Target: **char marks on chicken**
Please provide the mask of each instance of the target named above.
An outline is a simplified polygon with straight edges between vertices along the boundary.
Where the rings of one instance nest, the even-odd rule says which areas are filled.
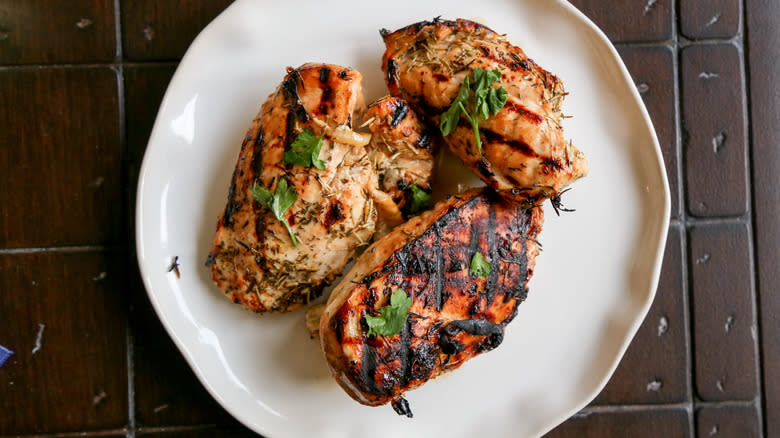
[[[541,207],[526,209],[495,194],[490,188],[475,189],[439,202],[433,209],[411,219],[374,243],[358,259],[355,265],[334,290],[326,306],[319,327],[322,347],[332,374],[347,393],[356,400],[367,405],[379,405],[391,402],[399,414],[411,415],[404,393],[447,371],[457,368],[470,358],[497,347],[503,340],[504,328],[516,315],[517,307],[527,296],[527,284],[533,272],[538,249],[536,238],[544,221]],[[394,336],[370,335],[365,316],[376,316],[381,308],[387,305],[391,294],[399,288],[413,299],[405,326]],[[476,252],[481,254],[492,267],[486,277],[475,276],[469,269]]]
[[[370,140],[369,135],[356,133],[351,128],[353,113],[362,102],[361,75],[355,70],[335,65],[309,63],[288,71],[282,83],[262,106],[243,142],[228,194],[227,204],[218,221],[216,234],[208,260],[214,281],[231,300],[257,312],[292,310],[319,296],[326,285],[339,275],[358,247],[368,242],[375,232],[376,212],[367,187],[377,187],[376,174],[365,147]],[[300,244],[296,246],[283,223],[266,207],[253,197],[252,187],[255,183],[273,193],[278,192],[280,182],[294,189],[296,200],[283,215]],[[304,129],[323,140],[318,158],[325,162],[325,169],[284,163],[284,156]]]
[[[505,37],[478,23],[461,19],[453,21],[435,19],[429,22],[420,22],[393,32],[381,31],[386,47],[383,59],[383,70],[391,94],[406,99],[419,114],[438,126],[442,115],[454,101],[462,84],[474,69],[498,70],[501,76],[495,87],[502,87],[508,92],[508,101],[497,114],[479,122],[482,144],[481,153],[477,148],[474,131],[465,118],[461,119],[455,130],[444,138],[451,150],[488,185],[510,199],[532,205],[541,199],[558,196],[570,183],[587,174],[588,166],[583,154],[563,137],[561,108],[566,92],[559,78],[540,67],[519,48],[509,43]]]

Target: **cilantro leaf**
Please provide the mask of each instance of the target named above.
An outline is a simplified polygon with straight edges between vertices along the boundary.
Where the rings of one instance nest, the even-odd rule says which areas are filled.
[[[461,116],[463,107],[468,101],[470,90],[470,78],[467,76],[461,86],[457,96],[447,111],[442,116],[440,127],[443,136],[446,136],[453,132],[457,126]]]
[[[469,272],[471,276],[476,277],[484,278],[488,276],[492,269],[492,266],[485,258],[480,252],[476,252],[472,258]]]
[[[499,89],[491,88],[489,89],[486,100],[486,104],[489,109],[490,114],[494,116],[501,110],[506,103],[508,99],[508,94],[506,90],[502,87],[498,88]]]
[[[284,215],[289,208],[294,204],[298,197],[297,193],[293,185],[289,185],[286,179],[282,178],[278,182],[275,193],[259,185],[256,179],[251,190],[253,197],[264,207],[271,211],[276,219],[284,224],[295,247],[299,247],[299,243],[290,226],[288,221]]]
[[[270,209],[270,206],[273,199],[274,195],[271,191],[261,186],[255,180],[252,190],[253,197],[262,205]]]
[[[403,328],[408,318],[409,310],[414,300],[401,289],[396,289],[392,294],[390,298],[390,304],[380,309],[380,316],[376,317],[368,315],[365,316],[366,322],[369,328],[368,336],[374,335],[393,336],[399,333]]]
[[[326,169],[326,163],[319,159],[324,133],[319,137],[315,136],[311,130],[307,128],[298,135],[292,143],[290,150],[286,151],[282,161],[285,164],[298,164],[305,167],[309,167],[313,166],[321,170]]]
[[[500,80],[501,74],[499,70],[486,70],[477,68],[472,70],[473,82],[468,75],[461,85],[458,94],[449,107],[442,115],[440,127],[443,136],[447,136],[455,130],[462,114],[470,122],[475,134],[475,142],[478,150],[481,155],[482,146],[478,123],[480,119],[485,120],[497,114],[506,103],[508,98],[508,93],[503,87],[495,88],[491,87],[495,82]]]
[[[410,213],[415,214],[422,211],[427,209],[430,204],[431,196],[423,190],[413,183],[411,186],[411,198]]]

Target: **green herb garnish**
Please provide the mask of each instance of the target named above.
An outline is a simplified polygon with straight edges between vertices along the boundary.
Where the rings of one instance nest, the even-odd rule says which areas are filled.
[[[309,167],[313,166],[321,170],[326,169],[326,163],[319,158],[324,133],[319,137],[315,136],[311,130],[307,128],[297,136],[291,145],[291,149],[285,152],[282,162],[285,164],[298,164],[305,167]]]
[[[293,204],[297,200],[298,196],[293,185],[288,186],[287,180],[282,178],[278,182],[275,193],[259,185],[256,180],[251,190],[254,198],[263,206],[268,209],[274,214],[275,218],[283,223],[286,228],[295,247],[299,246],[298,241],[291,228],[288,221],[284,216],[286,212]]]
[[[380,309],[380,316],[376,317],[368,315],[365,316],[366,322],[369,328],[368,336],[374,335],[393,336],[400,333],[406,322],[413,299],[407,296],[405,292],[401,289],[396,289],[392,294],[390,298],[390,304]]]
[[[473,82],[468,75],[462,84],[457,96],[442,117],[440,125],[440,129],[443,136],[447,136],[455,130],[462,114],[468,119],[474,130],[477,148],[481,156],[482,146],[478,125],[479,119],[486,120],[491,116],[495,116],[507,102],[508,94],[504,87],[494,88],[490,86],[500,79],[501,75],[500,70],[485,70],[478,68],[473,70]]]
[[[470,270],[470,275],[474,277],[478,277],[483,278],[487,277],[491,271],[492,266],[485,258],[480,252],[476,252],[473,256],[471,261]]]
[[[413,183],[411,186],[411,198],[410,213],[415,214],[419,212],[427,209],[430,204],[431,196],[423,190]]]

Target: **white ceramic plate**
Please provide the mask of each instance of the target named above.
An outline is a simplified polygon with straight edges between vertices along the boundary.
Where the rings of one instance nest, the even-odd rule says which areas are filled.
[[[605,384],[635,333],[654,297],[667,230],[670,202],[663,163],[652,125],[623,64],[603,34],[580,13],[563,0],[455,0],[371,2],[355,0],[328,2],[238,0],[204,30],[188,50],[167,90],[144,158],[137,199],[137,250],[145,287],[162,322],[205,387],[233,415],[250,428],[269,437],[403,437],[540,436],[587,404]],[[550,209],[541,239],[544,246],[529,292],[499,349],[470,361],[460,369],[407,394],[416,418],[399,418],[389,407],[369,408],[352,401],[330,378],[316,341],[309,340],[300,311],[282,315],[257,316],[229,302],[212,283],[204,264],[242,139],[260,105],[282,79],[285,67],[320,61],[353,66],[363,73],[367,99],[386,93],[379,65],[383,47],[378,28],[392,29],[436,16],[472,18],[506,34],[543,67],[562,77],[570,94],[563,110],[575,117],[565,122],[565,132],[587,156],[591,171],[563,200],[578,211],[557,218]],[[450,192],[459,178],[473,180],[457,161],[444,157],[442,164],[448,169],[438,188]],[[180,257],[181,279],[165,271],[174,255]]]

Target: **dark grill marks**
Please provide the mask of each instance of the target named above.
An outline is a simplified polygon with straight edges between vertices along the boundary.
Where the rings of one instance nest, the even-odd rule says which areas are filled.
[[[487,178],[491,178],[494,174],[490,168],[490,163],[484,158],[483,158],[477,162],[477,168],[481,175],[482,175]]]
[[[299,71],[294,69],[289,69],[288,74],[282,84],[282,89],[285,100],[291,109],[302,105],[297,89],[300,81],[301,88],[305,89],[304,83]]]
[[[386,78],[387,83],[389,87],[393,87],[393,86],[397,85],[398,79],[398,64],[396,60],[391,58],[387,61]]]
[[[400,334],[400,343],[398,351],[399,354],[401,374],[400,379],[400,386],[403,387],[407,386],[410,381],[412,372],[412,357],[414,353],[412,350],[412,336],[411,329],[412,321],[410,317],[406,323]]]
[[[443,258],[442,239],[441,226],[438,222],[433,226],[436,234],[436,238],[434,251],[436,264],[436,271],[430,275],[435,275],[435,281],[434,285],[435,289],[435,309],[440,312],[443,306],[445,285],[444,259]]]
[[[343,307],[332,320],[331,325],[334,332],[336,338],[339,343],[343,342],[343,327],[347,324],[348,320],[346,313],[348,308]]]
[[[434,79],[439,82],[445,82],[450,80],[451,79],[449,76],[439,73],[434,73],[433,76]]]
[[[528,267],[528,259],[527,255],[528,245],[528,240],[527,233],[531,216],[529,211],[516,207],[516,212],[514,219],[514,226],[517,234],[521,236],[521,252],[520,256],[513,259],[518,265],[519,275],[526,275]],[[515,289],[509,292],[512,296],[518,300],[518,304],[525,300],[528,291],[523,278],[523,281],[518,282]]]
[[[309,120],[309,116],[304,107],[300,99],[297,89],[300,81],[301,88],[305,89],[304,83],[298,70],[292,69],[288,69],[288,74],[282,84],[282,91],[286,102],[289,108],[289,112],[286,118],[286,126],[285,149],[289,148],[289,145],[294,141],[295,133],[295,125],[296,119],[304,122]]]
[[[317,110],[323,115],[327,115],[328,109],[332,102],[334,95],[333,88],[326,84],[321,87],[322,88],[322,92],[319,105]]]
[[[378,360],[376,348],[368,343],[363,343],[363,353],[360,362],[360,380],[366,392],[378,395],[383,395],[384,391],[378,386],[375,378],[378,364]]]
[[[505,106],[502,109],[519,114],[522,117],[536,124],[541,124],[545,119],[541,116],[528,110],[521,105],[517,104],[513,102],[506,102]]]
[[[529,157],[538,157],[538,155],[527,143],[517,140],[506,140],[500,135],[494,132],[487,129],[482,128],[480,131],[485,137],[488,143],[501,143],[505,144]]]
[[[471,235],[469,245],[469,259],[476,253],[479,248],[479,228],[476,224],[472,222],[471,227]]]
[[[252,157],[251,168],[254,174],[254,178],[256,179],[260,177],[262,169],[262,151],[264,144],[264,131],[261,125],[258,129],[257,135],[255,139],[252,153]]]
[[[223,215],[223,225],[232,229],[233,227],[233,215],[237,212],[241,205],[236,201],[236,181],[238,177],[238,173],[239,167],[236,167],[231,178],[231,182],[228,193],[227,202]]]
[[[391,126],[394,128],[407,116],[409,112],[409,108],[405,101],[401,100],[398,100],[392,118],[391,122]]]
[[[326,67],[322,67],[319,71],[320,74],[319,79],[322,84],[327,83],[331,72],[330,68]]]
[[[286,131],[284,144],[285,150],[289,150],[290,146],[294,141],[296,137],[295,127],[296,117],[293,111],[288,111],[286,119]]]
[[[467,320],[459,320],[453,321],[441,330],[438,342],[442,352],[449,355],[454,355],[466,350],[466,345],[455,339],[459,333],[464,332],[473,336],[485,337],[476,343],[476,347],[477,351],[482,352],[491,350],[497,347],[503,340],[504,333],[503,326],[484,319],[469,319]]]
[[[488,203],[489,221],[487,235],[488,239],[489,257],[489,261],[492,265],[492,268],[488,276],[485,293],[487,297],[487,302],[489,306],[492,303],[495,293],[499,270],[499,265],[497,256],[496,241],[497,235],[496,224],[496,207],[493,202]]]

